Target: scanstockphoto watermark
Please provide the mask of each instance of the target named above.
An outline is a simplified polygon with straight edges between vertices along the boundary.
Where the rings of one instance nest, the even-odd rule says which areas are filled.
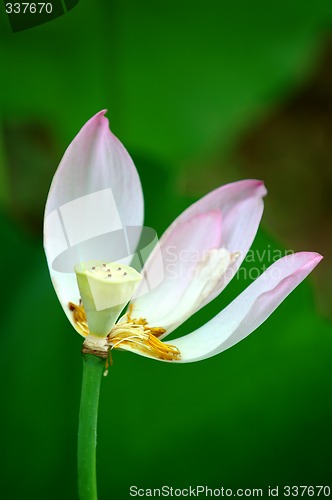
[[[203,497],[207,498],[226,497],[246,497],[244,498],[252,497],[256,498],[259,497],[263,497],[263,488],[241,488],[235,489],[222,487],[218,488],[213,488],[201,485],[184,487],[185,488],[175,488],[168,485],[164,485],[159,488],[141,488],[133,484],[129,489],[129,493],[130,497],[150,497],[154,498],[163,497]]]
[[[166,497],[198,497],[211,498],[225,497],[254,498],[273,498],[280,497],[284,498],[293,497],[319,497],[326,498],[331,496],[331,487],[328,485],[287,485],[281,486],[275,485],[262,488],[228,488],[226,487],[212,488],[205,485],[189,486],[181,488],[175,488],[168,485],[164,485],[159,488],[141,488],[133,484],[129,489],[129,497],[147,497],[151,498]]]
[[[236,275],[236,279],[248,279],[252,280],[257,278],[273,264],[285,256],[290,256],[290,260],[295,252],[291,249],[284,250],[272,248],[269,244],[265,249],[250,249],[246,255],[243,262],[245,265],[240,267]],[[280,271],[277,267],[270,270],[272,277],[276,279],[280,278]]]
[[[295,253],[293,249],[284,250],[272,248],[270,244],[266,248],[260,249],[250,249],[244,257],[240,252],[233,252],[225,247],[218,250],[200,250],[189,248],[179,250],[174,246],[169,246],[163,251],[164,269],[168,277],[175,280],[189,278],[200,277],[202,278],[218,274],[228,281],[235,276],[236,279],[245,280],[247,279],[252,280],[256,279],[274,263],[286,256],[291,256]],[[269,277],[280,278],[280,272],[278,268],[271,268]]]

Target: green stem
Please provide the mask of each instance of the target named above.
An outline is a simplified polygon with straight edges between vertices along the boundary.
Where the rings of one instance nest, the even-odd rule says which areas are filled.
[[[105,359],[91,354],[83,354],[83,374],[78,435],[78,488],[80,500],[97,500],[96,465],[96,447],[97,429],[98,407],[101,377],[104,369]]]

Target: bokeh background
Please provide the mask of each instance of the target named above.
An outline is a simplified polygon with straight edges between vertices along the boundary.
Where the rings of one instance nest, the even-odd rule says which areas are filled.
[[[72,330],[57,301],[48,274],[42,247],[43,210],[50,182],[65,148],[83,125],[96,111],[107,107],[112,129],[127,147],[140,171],[146,202],[146,223],[161,233],[188,204],[223,183],[250,177],[264,179],[269,190],[262,225],[253,247],[265,259],[244,265],[260,267],[271,264],[271,251],[288,249],[320,251],[326,257],[318,270],[295,291],[263,326],[246,340],[217,357],[196,364],[171,366],[117,351],[108,377],[102,381],[99,424],[98,469],[100,500],[129,498],[129,485],[148,487],[202,485],[213,487],[245,488],[290,485],[331,485],[331,404],[332,346],[331,313],[332,285],[331,256],[332,156],[332,6],[325,0],[262,1],[187,1],[81,0],[71,12],[49,23],[13,34],[3,9],[0,13],[0,114],[1,340],[1,401],[2,463],[1,497],[8,499],[76,499],[76,438],[81,377],[81,338]],[[208,320],[251,282],[242,274],[223,294],[181,328],[181,335]]]

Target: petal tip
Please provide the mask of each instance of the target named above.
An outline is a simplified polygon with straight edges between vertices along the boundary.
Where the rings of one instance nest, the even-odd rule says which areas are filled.
[[[324,257],[319,253],[317,252],[304,252],[302,253],[307,254],[310,260],[309,262],[315,265],[313,266],[316,266]]]
[[[107,109],[103,109],[95,114],[83,125],[82,130],[86,129],[91,130],[91,128],[97,128],[104,125],[108,125],[108,118],[104,115],[107,113]]]
[[[95,114],[92,118],[97,117],[101,117],[105,115],[108,111],[106,108],[104,109],[103,109]]]
[[[292,262],[295,267],[294,272],[300,272],[307,271],[307,275],[316,267],[323,258],[323,256],[316,252],[310,252],[302,251],[300,252],[296,252],[287,256],[283,258],[284,262]]]
[[[258,194],[262,197],[266,196],[267,192],[266,185],[265,187],[264,181],[260,180],[253,180],[253,182],[257,190]]]
[[[232,190],[233,189],[239,193],[241,193],[246,197],[263,197],[267,194],[267,190],[263,181],[256,179],[244,179],[242,180],[236,181],[225,186],[232,186]]]
[[[107,109],[103,109],[94,115],[92,117],[87,123],[93,124],[92,123],[96,124],[100,124],[104,122],[105,120],[108,124],[108,118],[106,118],[105,114],[106,114],[108,110]]]

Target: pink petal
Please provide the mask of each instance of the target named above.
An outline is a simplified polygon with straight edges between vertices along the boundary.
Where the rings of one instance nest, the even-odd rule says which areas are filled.
[[[89,120],[83,127],[67,149],[55,174],[51,186],[46,205],[44,223],[44,244],[50,273],[61,304],[70,320],[72,315],[68,310],[68,300],[78,302],[79,294],[73,269],[77,262],[96,259],[118,260],[122,257],[127,257],[132,250],[127,247],[127,227],[135,226],[136,238],[131,237],[132,247],[137,242],[143,221],[143,199],[141,185],[137,171],[129,155],[121,143],[109,130],[108,120],[104,115],[106,111],[101,111]]]
[[[262,198],[266,193],[265,185],[260,181],[254,180],[245,180],[223,186],[213,191],[189,207],[174,221],[161,238],[159,247],[151,255],[145,267],[146,274],[151,275],[158,272],[159,250],[162,254],[165,272],[165,278],[155,291],[145,294],[134,301],[134,316],[143,316],[151,323],[158,323],[172,311],[174,314],[174,309],[188,283],[188,277],[191,273],[186,273],[184,278],[182,271],[183,263],[179,257],[183,251],[187,251],[187,255],[192,254],[190,258],[194,262],[198,251],[224,247],[231,253],[239,253],[239,257],[231,264],[230,268],[200,307],[208,303],[222,291],[239,268],[249,249],[256,234],[263,211],[263,202]],[[215,211],[220,213],[222,221],[218,231],[218,241],[212,241],[210,233],[214,229],[208,227],[206,231],[199,229],[199,223],[205,224],[204,219],[195,218]],[[196,220],[197,237],[188,244],[186,240],[187,233],[182,231],[185,223]],[[175,321],[173,325],[167,325],[167,335],[177,325]],[[176,256],[169,250],[171,246],[175,246],[177,250]],[[188,311],[187,316],[194,313],[196,311]],[[167,272],[168,267],[172,269],[172,273]],[[185,317],[182,310],[181,317]]]
[[[231,347],[246,337],[263,323],[299,283],[312,271],[322,258],[320,254],[309,252],[302,252],[289,255],[279,260],[272,265],[227,307],[210,321],[192,333],[170,342],[179,348],[182,357],[181,362],[188,362],[201,360],[215,355]]]
[[[123,226],[141,225],[143,220],[143,199],[141,186],[138,174],[133,162],[125,148],[109,129],[109,120],[104,116],[105,110],[92,117],[82,128],[67,149],[53,179],[46,206],[46,216],[50,213],[69,202],[92,193],[111,188],[114,199]],[[94,215],[98,216],[98,212]]]
[[[221,237],[221,212],[217,210],[212,210],[205,213],[196,215],[176,225],[174,229],[163,237],[160,243],[160,253],[153,252],[145,269],[148,279],[158,282],[158,276],[162,271],[164,275],[161,284],[147,294],[137,298],[134,302],[134,317],[147,317],[151,325],[163,316],[167,316],[176,306],[179,299],[186,289],[188,282],[192,279],[195,266],[205,251],[219,246]],[[148,300],[148,311],[145,309]]]

